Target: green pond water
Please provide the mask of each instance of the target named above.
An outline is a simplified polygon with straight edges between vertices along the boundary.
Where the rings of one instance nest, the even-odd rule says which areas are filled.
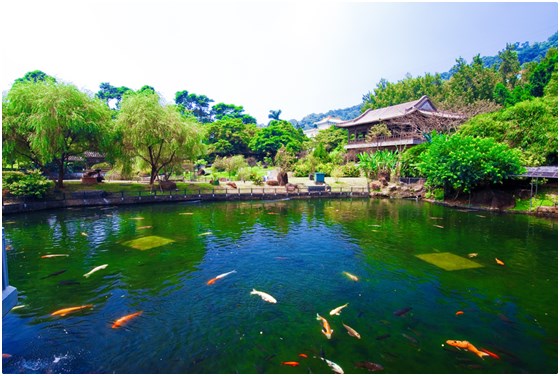
[[[2,319],[2,353],[11,355],[2,359],[3,373],[333,373],[322,357],[338,364],[347,373],[368,373],[358,362],[373,362],[384,368],[375,373],[558,373],[558,221],[527,216],[460,211],[414,201],[354,199],[317,199],[215,203],[190,203],[88,208],[3,216],[11,284],[19,290],[19,306]],[[500,357],[481,357],[443,344],[446,340],[465,340]],[[317,313],[326,319],[334,331],[330,340],[322,332]],[[93,305],[63,316],[51,314],[57,310],[84,305]],[[276,305],[265,301],[251,290],[266,292],[277,300]],[[112,327],[118,318],[142,311],[116,329]],[[361,339],[348,335],[343,323],[359,332]],[[338,316],[329,314],[332,309],[348,303]],[[233,270],[237,271],[208,284],[211,279]],[[52,253],[69,256],[41,258]],[[281,363],[290,361],[300,363],[293,367]],[[87,278],[83,275],[104,264]],[[344,271],[359,278],[354,282]],[[506,263],[498,266],[496,258]]]

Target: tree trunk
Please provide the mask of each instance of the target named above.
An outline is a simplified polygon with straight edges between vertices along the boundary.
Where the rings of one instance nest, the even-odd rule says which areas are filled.
[[[64,170],[64,160],[63,158],[57,163],[58,165],[58,175],[57,188],[63,188]]]
[[[154,186],[153,185],[157,177],[158,170],[154,167],[156,166],[152,166],[151,168],[150,181],[150,186]]]

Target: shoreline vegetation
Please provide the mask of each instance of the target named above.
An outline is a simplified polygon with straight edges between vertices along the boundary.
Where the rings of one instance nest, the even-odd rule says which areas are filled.
[[[240,201],[295,198],[293,199],[324,198],[413,199],[454,208],[459,210],[484,211],[533,215],[558,218],[558,199],[557,188],[545,185],[541,187],[539,192],[532,198],[522,194],[524,190],[518,188],[515,192],[508,190],[506,196],[513,196],[514,204],[497,203],[493,197],[485,203],[468,196],[442,200],[431,197],[427,197],[423,182],[409,183],[390,183],[384,186],[375,181],[368,183],[367,178],[325,178],[326,185],[316,185],[307,178],[290,177],[290,182],[295,188],[291,190],[278,186],[256,185],[247,181],[223,181],[217,186],[204,181],[192,182],[176,182],[176,188],[172,190],[151,189],[150,185],[144,182],[124,181],[112,181],[89,185],[83,184],[79,181],[67,181],[64,189],[57,189],[40,199],[26,199],[11,197],[3,197],[2,209],[4,214],[15,214],[25,212],[72,207],[127,205],[180,201],[217,201],[221,200]],[[494,194],[498,192],[502,195],[505,191],[490,189],[482,192]],[[315,191],[313,187],[324,187]]]

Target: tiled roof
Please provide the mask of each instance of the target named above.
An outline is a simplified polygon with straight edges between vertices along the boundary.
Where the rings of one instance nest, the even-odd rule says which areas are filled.
[[[337,124],[338,127],[345,127],[343,128],[359,125],[370,124],[404,116],[412,113],[418,111],[426,115],[431,115],[441,117],[457,118],[457,115],[449,114],[438,112],[436,108],[427,96],[422,96],[420,99],[400,104],[382,108],[368,110],[355,119],[347,121]]]

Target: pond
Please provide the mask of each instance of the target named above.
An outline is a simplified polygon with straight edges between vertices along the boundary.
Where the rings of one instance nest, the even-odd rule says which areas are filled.
[[[527,216],[456,210],[421,202],[392,200],[344,199],[318,199],[212,203],[189,203],[87,208],[15,215],[2,217],[8,252],[10,284],[19,289],[19,306],[2,319],[4,373],[334,373],[323,357],[351,373],[558,373],[558,221]],[[491,356],[483,356],[445,344],[447,340],[465,340]],[[327,321],[333,332],[328,339],[317,313]],[[272,303],[251,291],[268,293],[277,303]],[[76,310],[52,315],[57,311],[72,307]],[[337,315],[330,312],[342,306]]]

